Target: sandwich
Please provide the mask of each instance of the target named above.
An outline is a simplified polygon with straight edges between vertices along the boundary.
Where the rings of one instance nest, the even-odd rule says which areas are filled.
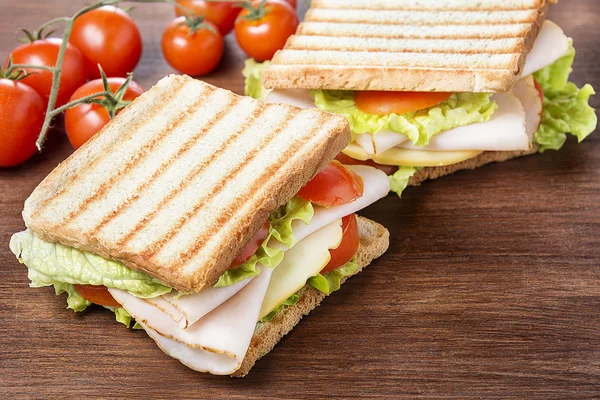
[[[339,289],[341,284],[385,252],[389,243],[389,233],[383,226],[354,214],[389,193],[389,182],[385,173],[368,166],[345,166],[333,159],[347,144],[351,135],[345,118],[316,109],[303,110],[292,106],[262,103],[184,76],[168,76],[128,106],[100,132],[56,168],[38,186],[24,204],[23,217],[27,229],[12,236],[9,246],[20,262],[26,264],[32,287],[53,286],[57,294],[66,292],[68,307],[78,312],[95,303],[114,311],[117,321],[144,330],[164,352],[193,369],[216,374],[242,376],[327,295]]]
[[[551,0],[478,0],[426,1],[314,0],[304,21],[270,63],[258,64],[249,59],[244,70],[247,94],[271,102],[286,103],[307,108],[317,108],[345,116],[351,125],[352,141],[338,158],[341,162],[375,166],[389,174],[393,191],[400,194],[405,187],[465,169],[472,169],[488,163],[561,148],[569,132],[580,142],[595,130],[598,118],[588,102],[594,91],[590,84],[579,88],[569,80],[575,53],[572,42],[558,25],[546,19]]]

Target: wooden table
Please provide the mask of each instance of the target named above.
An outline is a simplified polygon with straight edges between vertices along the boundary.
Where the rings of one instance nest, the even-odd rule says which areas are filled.
[[[362,213],[388,226],[393,241],[388,253],[348,283],[309,316],[266,357],[259,361],[249,376],[241,380],[195,373],[163,354],[143,332],[126,330],[110,313],[96,308],[79,315],[65,309],[65,299],[55,297],[51,289],[29,289],[25,267],[17,263],[7,246],[11,234],[24,228],[20,215],[23,202],[40,180],[73,150],[57,128],[44,152],[19,168],[0,171],[0,394],[0,398],[101,397],[237,398],[364,397],[416,398],[512,398],[567,399],[600,398],[600,137],[597,133],[580,146],[571,138],[562,150],[460,173],[407,190],[401,201],[391,195]],[[578,55],[574,79],[579,85],[588,82],[600,89],[599,7],[597,0],[570,0],[553,7],[550,15],[575,39]],[[87,1],[2,0],[0,19],[0,48],[5,55],[13,45],[12,32],[19,26],[34,27],[51,18],[70,14]],[[170,7],[162,5],[137,6],[132,13],[144,35],[144,54],[135,78],[148,88],[171,70],[162,59],[159,43],[161,31],[172,16]],[[242,93],[240,70],[244,57],[229,36],[224,64],[208,81]]]

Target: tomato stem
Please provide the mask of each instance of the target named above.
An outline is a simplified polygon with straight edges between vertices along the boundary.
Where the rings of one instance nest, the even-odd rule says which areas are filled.
[[[247,9],[249,11],[248,15],[244,16],[240,19],[253,21],[259,20],[265,16],[268,10],[265,10],[266,0],[262,0],[255,8],[251,2],[241,3],[240,6]]]
[[[49,71],[53,72],[57,68],[53,67],[43,66],[39,65],[19,64],[14,64],[11,66],[15,69],[37,69]]]
[[[37,31],[40,32],[42,32],[45,28],[49,27],[58,22],[66,22],[70,19],[67,17],[60,17],[51,20],[43,24],[39,27]]]
[[[51,121],[58,113],[54,109],[56,103],[62,70],[62,67],[67,46],[71,33],[74,21],[80,16],[88,12],[106,5],[116,4],[122,0],[103,0],[90,5],[78,11],[70,18],[65,18],[64,20],[66,24],[64,29],[62,41],[53,73],[53,77],[50,95],[46,112],[45,120],[40,133],[36,142],[36,146],[39,152],[41,150],[47,134],[50,128]]]
[[[60,107],[55,109],[52,111],[53,117],[61,113],[69,108],[71,108],[81,104],[93,102],[91,101],[99,98],[99,97],[112,95],[112,93],[104,91],[105,92],[100,92],[89,95],[73,101],[66,104]]]
[[[86,13],[107,5],[115,5],[120,3],[125,0],[101,0],[85,7],[78,11],[71,17],[62,17],[51,20],[40,26],[34,34],[38,34],[51,25],[58,22],[64,22],[65,24],[61,43],[55,67],[49,70],[53,73],[52,84],[44,122],[36,143],[37,151],[41,151],[52,122],[53,118],[69,108],[83,103],[82,99],[67,104],[61,107],[55,109],[59,86],[66,49],[70,37],[74,22],[77,18]],[[113,112],[109,111],[112,118],[119,109],[130,103],[122,100],[121,96],[126,90],[126,85],[121,94],[120,90],[113,94],[109,92],[94,94],[91,99],[85,98],[88,102],[95,102],[94,99],[104,95],[108,103],[115,102]],[[176,6],[188,13],[193,14],[190,10],[178,4],[176,0],[128,0],[129,2],[138,3],[167,3]],[[219,1],[240,3],[238,0],[205,0],[210,2]],[[249,0],[242,3],[250,4]],[[35,66],[35,68],[44,69],[48,69]]]
[[[174,1],[168,1],[168,2],[173,4],[173,5],[184,13],[184,15],[194,16],[195,15],[194,11],[186,7],[181,4],[176,0],[172,0]]]

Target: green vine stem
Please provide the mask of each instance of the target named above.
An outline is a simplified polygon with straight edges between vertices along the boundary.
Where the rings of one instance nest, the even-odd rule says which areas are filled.
[[[116,4],[121,0],[103,0],[88,6],[80,10],[70,18],[58,19],[54,21],[65,21],[65,26],[61,44],[55,66],[52,72],[53,74],[51,90],[43,126],[36,142],[36,146],[39,152],[41,150],[53,119],[57,115],[64,110],[54,108],[56,104],[61,75],[62,75],[62,67],[67,46],[71,33],[74,21],[80,16],[88,12],[106,5],[111,5]]]
[[[101,0],[87,6],[78,11],[71,17],[62,17],[54,19],[45,23],[41,26],[34,33],[40,32],[58,22],[64,22],[65,26],[63,31],[62,42],[58,54],[56,63],[54,67],[38,66],[19,64],[12,65],[12,69],[34,69],[47,70],[52,72],[52,85],[44,122],[36,143],[38,151],[41,151],[53,119],[68,108],[87,102],[94,102],[100,97],[110,98],[113,94],[108,91],[97,93],[69,103],[55,109],[64,58],[64,57],[73,26],[74,21],[82,15],[89,12],[104,6],[115,5],[125,1],[136,3],[169,3],[186,13],[193,14],[193,12],[180,4],[175,0]],[[204,0],[210,2],[250,3],[250,0],[241,1],[237,0]]]
[[[36,69],[49,71],[54,72],[56,68],[52,67],[38,65],[20,64],[14,64],[12,65],[13,69]]]

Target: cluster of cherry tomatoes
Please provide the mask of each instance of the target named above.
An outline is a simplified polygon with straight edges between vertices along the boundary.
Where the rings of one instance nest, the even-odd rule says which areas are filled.
[[[73,147],[78,148],[103,127],[118,110],[145,91],[140,85],[125,78],[138,64],[142,53],[142,39],[138,26],[124,10],[113,6],[104,6],[83,14],[74,21],[62,65],[62,72],[55,107],[61,107],[68,103],[101,93],[109,92],[113,95],[103,101],[79,104],[65,110],[65,130]],[[270,59],[296,29],[299,22],[295,12],[296,0],[254,0],[245,4],[228,1],[218,2],[199,0],[178,0],[180,7],[175,7],[176,17],[164,31],[161,44],[165,58],[171,66],[181,72],[194,76],[204,75],[215,69],[223,54],[223,36],[234,30],[239,45],[249,56],[261,61]],[[24,162],[36,152],[36,141],[43,125],[51,91],[53,74],[50,69],[27,68],[11,71],[10,65],[25,65],[52,68],[56,65],[62,40],[44,37],[43,31],[26,34],[30,42],[15,48],[7,58],[4,67],[0,69],[0,167],[14,166]],[[103,81],[101,71],[109,78]]]
[[[106,79],[112,92],[116,93],[126,81],[125,76],[135,68],[141,56],[142,40],[138,27],[126,12],[116,7],[105,6],[86,13],[75,20],[63,60],[61,77],[55,107],[60,107],[71,101],[105,91],[99,65],[110,78]],[[10,65],[28,65],[33,67],[20,69],[21,73],[16,76],[2,76],[0,80],[0,124],[3,128],[0,137],[3,144],[0,148],[0,167],[14,166],[24,162],[36,152],[36,141],[43,124],[52,86],[53,74],[51,70],[35,68],[36,66],[55,68],[62,40],[54,38],[44,38],[42,32],[27,35],[29,42],[15,48],[6,59],[4,75]],[[65,129],[72,145],[77,149],[110,120],[110,109],[100,104],[81,104],[65,110]],[[132,81],[119,98],[122,104],[143,94],[143,87]]]
[[[223,37],[234,30],[238,44],[249,56],[259,61],[270,60],[278,49],[282,49],[288,37],[294,33],[298,25],[298,20],[295,10],[297,0],[254,0],[250,3],[230,2],[212,2],[200,0],[178,0],[179,8],[175,8],[178,18],[172,21],[164,32],[162,39],[163,54],[170,65],[181,72],[194,76],[206,74],[217,66],[223,54]]]

